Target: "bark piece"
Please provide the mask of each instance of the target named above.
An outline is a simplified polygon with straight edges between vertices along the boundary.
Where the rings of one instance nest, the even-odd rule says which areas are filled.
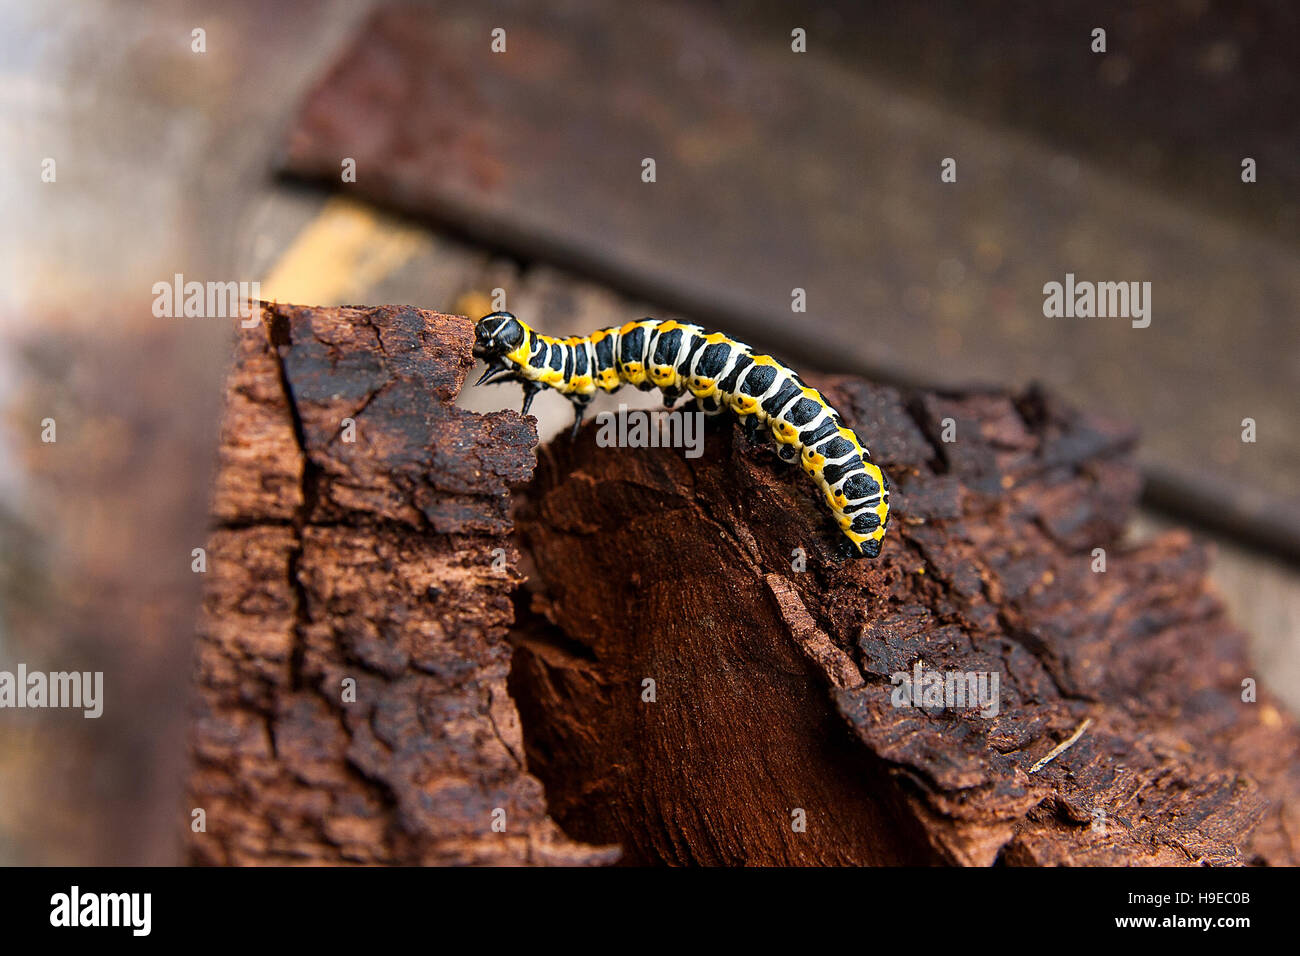
[[[206,811],[207,831],[192,836],[191,857],[202,862],[600,863],[614,860],[685,863],[1294,863],[1300,745],[1294,722],[1269,701],[1243,703],[1240,685],[1251,673],[1242,642],[1205,582],[1206,554],[1182,531],[1130,548],[1119,543],[1138,491],[1131,429],[1067,407],[1041,391],[902,394],[849,378],[816,383],[869,441],[898,488],[888,546],[878,562],[837,559],[834,530],[809,481],[721,421],[710,426],[704,457],[690,461],[674,450],[598,448],[595,424],[548,447],[518,516],[524,537],[512,541],[506,489],[531,475],[534,435],[527,420],[509,411],[480,416],[450,406],[469,368],[470,322],[411,309],[310,309],[275,305],[241,343],[223,437],[221,478],[200,641],[192,802]],[[895,706],[893,678],[916,668],[999,675],[998,712]],[[342,700],[345,679],[356,680],[356,704]],[[506,811],[506,833],[490,829],[497,808]],[[946,421],[956,422],[957,442],[943,441]],[[514,664],[503,636],[513,620]]]
[[[471,322],[405,307],[327,309],[265,306],[262,326],[241,333],[223,430],[207,588],[200,625],[190,801],[205,812],[206,831],[191,834],[190,858],[207,863],[587,864],[610,861],[618,850],[579,844],[562,835],[546,813],[542,787],[524,768],[519,718],[505,688],[510,652],[503,635],[512,618],[510,595],[521,580],[511,539],[506,487],[532,473],[535,436],[529,421],[510,411],[481,417],[451,405],[470,367]],[[346,681],[355,682],[355,703],[344,699]],[[504,833],[492,829],[504,811]]]

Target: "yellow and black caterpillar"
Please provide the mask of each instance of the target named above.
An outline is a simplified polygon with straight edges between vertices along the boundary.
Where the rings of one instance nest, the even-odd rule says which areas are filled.
[[[540,334],[508,312],[495,312],[478,320],[473,354],[489,365],[475,385],[516,380],[524,385],[523,413],[527,413],[537,392],[548,386],[567,396],[575,408],[575,434],[596,391],[614,392],[626,383],[643,390],[660,388],[669,407],[688,391],[702,413],[717,414],[728,409],[738,415],[756,441],[764,424],[775,439],[782,460],[798,461],[820,488],[855,556],[878,556],[889,515],[889,482],[859,439],[818,391],[807,386],[793,369],[720,333],[707,333],[698,326],[649,318],[563,340]]]

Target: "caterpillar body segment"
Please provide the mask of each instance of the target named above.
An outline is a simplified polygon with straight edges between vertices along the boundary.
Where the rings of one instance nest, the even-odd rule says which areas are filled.
[[[649,318],[599,330],[586,337],[556,338],[541,334],[508,312],[495,312],[477,321],[474,354],[489,365],[476,384],[516,381],[524,385],[523,413],[527,413],[538,390],[549,387],[567,396],[575,407],[574,435],[596,391],[614,392],[626,384],[645,390],[659,388],[670,406],[687,392],[705,414],[735,413],[741,420],[751,441],[769,432],[783,460],[797,462],[817,484],[853,554],[875,558],[879,553],[889,515],[889,482],[864,445],[818,391],[806,385],[796,372],[774,359],[720,333],[710,333],[695,325]]]

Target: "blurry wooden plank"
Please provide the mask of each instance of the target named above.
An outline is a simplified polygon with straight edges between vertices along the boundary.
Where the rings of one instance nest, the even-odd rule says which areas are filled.
[[[569,267],[753,339],[809,366],[865,371],[890,382],[1048,381],[1081,404],[1105,407],[1138,421],[1146,434],[1141,460],[1174,480],[1176,495],[1226,531],[1273,526],[1260,540],[1300,555],[1300,435],[1290,428],[1300,330],[1284,318],[1300,310],[1300,277],[1291,248],[1134,189],[1022,137],[991,130],[895,93],[815,53],[792,54],[783,37],[755,45],[744,31],[691,7],[615,8],[573,0],[538,11],[513,3],[382,9],[309,97],[290,135],[286,166],[296,174],[337,183],[341,157],[356,158],[359,179],[346,190],[447,223],[463,235]],[[1126,320],[1044,319],[1042,286],[1069,273],[1083,279],[1152,282],[1152,326],[1134,330]],[[1263,498],[1265,508],[1238,508],[1239,496],[1206,492],[1205,475]],[[958,183],[940,183],[939,160],[958,159]],[[490,29],[507,29],[508,53],[489,53]],[[1241,443],[1241,419],[1258,422],[1259,443]],[[791,313],[791,289],[807,290],[808,313]],[[642,159],[656,159],[656,182],[641,182]]]
[[[1167,3],[1134,3],[1130,0],[1091,0],[1087,3],[1021,3],[1010,9],[1002,0],[931,0],[903,5],[885,0],[826,0],[796,14],[784,0],[717,0],[728,17],[769,33],[786,33],[795,22],[808,29],[809,43],[832,49],[842,62],[983,122],[1020,129],[1189,204],[1202,205],[1292,242],[1300,240],[1300,147],[1300,73],[1292,65],[1300,39],[1300,12],[1290,0],[1254,0],[1246,5],[1219,0]],[[1247,154],[1268,172],[1247,190],[1233,174]],[[1094,54],[1092,31],[1106,29],[1107,52]]]

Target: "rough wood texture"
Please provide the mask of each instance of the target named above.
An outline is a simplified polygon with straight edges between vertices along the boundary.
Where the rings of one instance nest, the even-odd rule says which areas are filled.
[[[402,307],[321,309],[269,306],[262,327],[241,332],[223,428],[206,591],[200,628],[190,800],[206,812],[206,832],[191,834],[190,858],[201,863],[589,863],[610,861],[617,852],[566,839],[546,815],[542,787],[524,769],[518,715],[505,689],[510,653],[503,636],[512,616],[509,594],[521,581],[508,531],[507,485],[527,479],[534,465],[532,424],[511,411],[479,416],[451,405],[470,367],[471,324],[464,319]],[[492,830],[495,809],[505,810],[505,833]],[[343,685],[356,680],[355,702],[344,702]],[[505,566],[493,569],[494,550],[504,548]],[[348,441],[346,418],[355,421],[355,441]]]
[[[547,448],[519,513],[524,556],[512,544],[507,489],[531,477],[535,437],[529,421],[508,410],[483,416],[451,406],[469,368],[470,322],[412,309],[265,309],[264,327],[243,333],[231,378],[200,642],[192,801],[207,812],[207,832],[192,835],[191,857],[199,862],[602,863],[623,855],[631,863],[1295,863],[1300,744],[1294,723],[1270,702],[1241,702],[1245,646],[1204,581],[1205,555],[1180,531],[1128,550],[1118,542],[1139,488],[1129,429],[1067,409],[1043,393],[901,394],[849,378],[818,383],[871,443],[897,484],[891,540],[880,561],[844,563],[833,555],[834,533],[808,482],[724,421],[710,427],[703,458],[687,460],[676,450],[597,448],[594,425]],[[924,668],[999,675],[999,713],[893,707],[891,674]],[[490,829],[496,807],[506,810],[507,832]],[[1106,573],[1092,570],[1096,547],[1107,550]],[[956,442],[939,440],[945,418],[955,422]],[[343,701],[344,679],[356,679],[356,703]],[[494,548],[508,555],[504,573],[492,570]],[[806,552],[806,571],[792,569],[795,548]],[[513,620],[514,664],[503,636]]]
[[[1241,681],[1253,675],[1239,634],[1204,581],[1206,555],[1181,531],[1128,550],[1119,543],[1139,489],[1129,429],[1072,411],[1040,392],[913,396],[839,377],[817,383],[865,437],[897,484],[894,524],[881,560],[844,563],[832,554],[833,529],[803,474],[750,447],[729,423],[709,433],[703,458],[688,462],[678,450],[597,448],[593,424],[572,445],[563,439],[547,447],[519,523],[535,568],[531,614],[521,613],[511,688],[523,714],[529,768],[546,783],[551,813],[577,839],[624,844],[627,862],[718,863],[1213,864],[1297,862],[1300,827],[1300,749],[1295,724],[1270,702],[1242,703]],[[891,677],[920,663],[929,670],[998,673],[1001,709],[992,719],[968,709],[928,710],[893,706]],[[1034,767],[1083,726],[1076,741],[1048,763]],[[946,418],[956,423],[956,442],[938,441]],[[807,571],[791,570],[795,548],[806,549]],[[791,829],[794,809],[805,810],[807,832]],[[1108,554],[1105,573],[1092,570],[1097,547]],[[646,677],[656,683],[654,703],[642,700]]]

